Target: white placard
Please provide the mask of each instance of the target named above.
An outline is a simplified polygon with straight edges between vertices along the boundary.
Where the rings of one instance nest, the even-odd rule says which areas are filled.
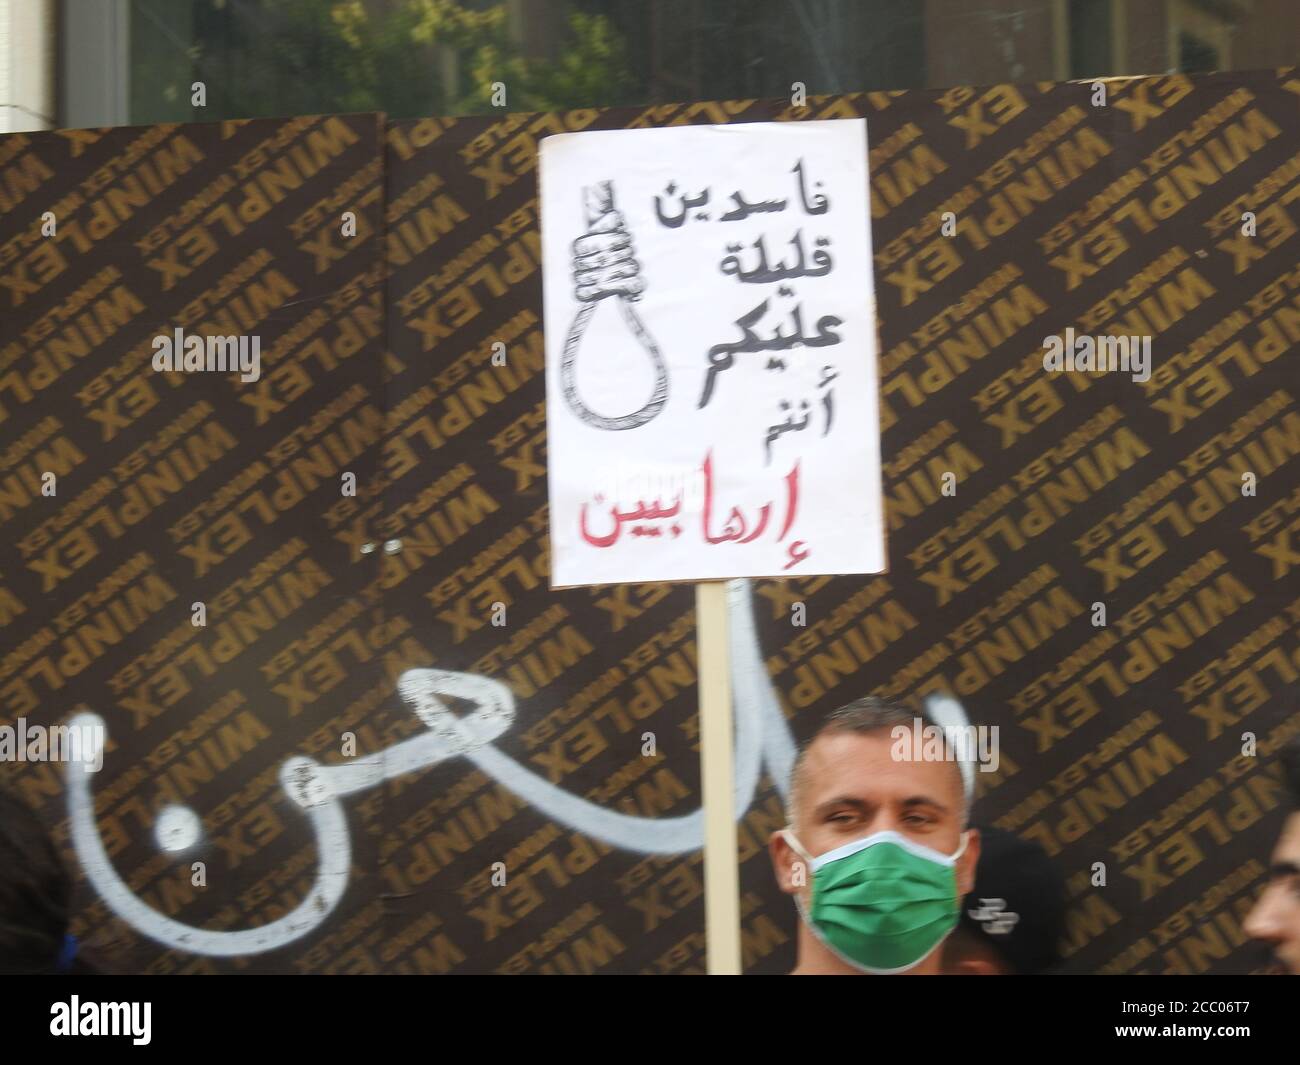
[[[885,570],[877,393],[877,362],[864,119],[580,132],[545,138],[540,159],[552,584],[557,587],[628,582],[869,573]]]

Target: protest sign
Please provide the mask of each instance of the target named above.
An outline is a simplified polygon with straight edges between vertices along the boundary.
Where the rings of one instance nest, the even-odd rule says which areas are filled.
[[[580,132],[546,138],[541,147],[541,170],[550,516],[554,587],[630,582],[879,572],[885,568],[880,474],[875,323],[868,211],[865,120],[839,120]]]

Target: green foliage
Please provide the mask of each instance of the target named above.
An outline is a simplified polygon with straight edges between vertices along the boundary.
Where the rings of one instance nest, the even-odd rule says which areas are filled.
[[[631,87],[625,43],[606,17],[569,10],[566,37],[553,59],[526,57],[512,29],[507,4],[462,0],[279,0],[264,4],[202,0],[194,8],[194,39],[202,43],[194,57],[193,77],[208,83],[210,108],[195,118],[232,117],[381,110],[397,117],[492,112],[493,84],[505,84],[507,111],[567,109],[618,102]]]
[[[491,109],[492,83],[503,82],[507,85],[508,110],[539,111],[601,106],[620,101],[631,84],[624,42],[605,17],[574,11],[569,16],[570,42],[554,61],[530,60],[520,57],[503,36],[477,48],[472,69],[473,89],[459,104],[458,110],[474,112]]]

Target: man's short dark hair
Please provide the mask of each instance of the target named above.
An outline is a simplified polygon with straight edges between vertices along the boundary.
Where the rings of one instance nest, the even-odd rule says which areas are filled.
[[[1014,973],[1028,975],[1050,971],[1060,962],[1060,945],[1066,930],[1066,890],[1063,876],[1040,844],[987,824],[980,827],[980,852],[973,886],[963,903],[960,923],[945,951],[959,958],[965,953],[990,952]]]
[[[901,726],[911,730],[915,721],[919,718],[922,728],[936,724],[927,714],[923,707],[913,707],[902,701],[867,694],[830,712],[810,738],[800,746],[792,768],[789,800],[791,819],[798,806],[798,795],[801,787],[803,770],[808,751],[817,740],[825,735],[842,732],[868,734]],[[962,794],[965,803],[966,795],[963,778]],[[967,818],[970,812],[964,808]]]
[[[26,803],[12,793],[0,788],[0,972],[32,974],[55,971],[56,960],[68,929],[72,896],[72,881],[50,836],[42,822]]]
[[[928,723],[924,710],[913,709],[902,702],[873,695],[866,695],[840,707],[828,714],[815,735],[802,747],[805,752],[811,742],[824,733],[845,731],[866,733],[900,725],[911,726],[914,719],[920,717]]]

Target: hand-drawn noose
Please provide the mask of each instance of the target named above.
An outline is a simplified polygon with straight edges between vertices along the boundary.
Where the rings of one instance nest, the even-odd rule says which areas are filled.
[[[667,364],[653,339],[630,304],[640,299],[645,287],[622,217],[614,208],[612,181],[603,181],[583,190],[588,236],[608,234],[619,238],[609,252],[578,253],[578,239],[574,243],[575,297],[584,304],[574,319],[565,342],[560,369],[561,388],[568,406],[580,420],[596,429],[617,431],[639,427],[654,418],[664,408],[668,393]],[[592,411],[579,396],[576,378],[576,361],[583,336],[600,300],[616,295],[625,323],[652,360],[655,374],[654,390],[646,404],[633,413],[609,418]]]

